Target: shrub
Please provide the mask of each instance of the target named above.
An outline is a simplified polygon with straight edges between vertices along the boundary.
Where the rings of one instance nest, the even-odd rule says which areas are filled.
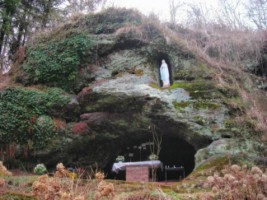
[[[82,135],[87,133],[89,129],[88,125],[86,124],[88,123],[82,122],[77,122],[79,123],[75,123],[72,128],[72,133],[75,135]]]
[[[113,200],[115,195],[114,190],[114,184],[112,183],[108,183],[105,181],[104,180],[104,173],[100,172],[97,172],[95,175],[95,177],[97,181],[98,184],[94,195],[94,200],[99,200],[103,198],[104,197],[111,197]]]
[[[0,177],[5,176],[12,176],[12,172],[8,171],[6,167],[4,166],[2,161],[0,161]]]
[[[204,196],[204,199],[230,199],[241,200],[245,199],[250,200],[263,199],[265,200],[267,197],[267,174],[263,172],[260,168],[256,167],[249,169],[245,166],[241,167],[237,165],[231,165],[233,166],[228,166],[223,170],[221,175],[216,172],[213,176],[209,176],[204,184],[204,186],[212,189],[212,195]]]
[[[81,179],[77,179],[69,178],[66,176],[68,171],[67,171],[62,163],[57,164],[57,176],[52,177],[48,177],[48,175],[43,175],[37,178],[39,179],[32,184],[32,188],[34,196],[38,199],[54,199],[75,200],[83,200],[88,199],[88,195],[90,192],[90,186],[91,188],[90,182],[85,182],[85,181]]]
[[[38,175],[42,175],[46,173],[47,171],[47,170],[44,164],[37,164],[34,169],[34,171],[33,169],[34,173]]]
[[[62,88],[68,90],[72,89],[73,83],[76,79],[82,59],[84,58],[87,52],[89,45],[89,40],[85,34],[77,33],[64,38],[59,38],[59,39],[42,44],[37,41],[34,45],[27,47],[27,60],[23,65],[23,69],[26,78],[26,82],[31,83],[40,83],[47,84],[51,86],[57,86]]]
[[[28,144],[30,140],[33,144],[32,148],[40,148],[44,147],[47,143],[55,134],[57,130],[54,123],[52,119],[49,115],[55,113],[55,109],[61,109],[68,103],[70,98],[64,94],[62,90],[54,88],[50,89],[46,91],[42,91],[35,89],[14,88],[10,88],[0,92],[0,99],[1,97],[0,108],[1,112],[0,119],[0,142],[7,144],[14,143],[23,145]]]

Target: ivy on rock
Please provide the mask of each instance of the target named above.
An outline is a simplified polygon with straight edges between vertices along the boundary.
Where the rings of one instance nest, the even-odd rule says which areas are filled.
[[[41,148],[45,146],[56,134],[57,130],[53,121],[53,119],[50,113],[55,107],[62,107],[68,103],[70,99],[69,96],[64,95],[64,93],[61,89],[55,88],[51,88],[45,91],[41,91],[36,89],[16,88],[10,88],[0,92],[0,108],[1,112],[0,119],[0,143],[5,144],[16,143],[22,145],[32,143],[34,148]]]
[[[60,87],[67,90],[71,90],[76,79],[78,74],[81,63],[83,59],[86,55],[89,47],[90,41],[88,37],[84,34],[78,33],[77,34],[68,36],[51,41],[37,44],[31,45],[27,48],[27,59],[23,66],[23,70],[25,74],[26,79],[24,81],[27,83],[42,83],[47,85],[52,86]]]

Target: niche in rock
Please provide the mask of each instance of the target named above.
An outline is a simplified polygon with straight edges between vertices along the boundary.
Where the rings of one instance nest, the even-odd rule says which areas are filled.
[[[189,175],[193,170],[195,165],[194,160],[194,156],[196,152],[193,146],[189,144],[185,141],[181,139],[176,136],[171,135],[171,136],[164,134],[162,137],[161,150],[159,155],[159,159],[163,165],[163,169],[157,169],[157,181],[165,181],[165,169],[164,171],[165,166],[174,167],[179,167],[183,166],[184,168],[185,176]],[[130,142],[125,142],[121,149],[120,154],[125,157],[125,162],[131,162],[148,161],[151,153],[151,144],[154,144],[151,141],[151,134],[145,134],[148,136],[137,139],[131,139]],[[111,171],[113,163],[115,162],[115,157],[114,160],[110,161],[104,170],[107,175],[107,178],[114,179],[125,180],[125,171],[121,171],[117,174]],[[175,171],[169,171],[167,175],[168,177],[168,181],[172,180],[179,181],[183,175],[182,173]]]
[[[160,77],[160,67],[162,63],[162,60],[166,60],[165,61],[168,67],[169,75],[170,85],[174,84],[173,83],[173,78],[172,67],[170,59],[168,55],[164,53],[160,53],[155,57],[156,61],[156,65],[158,66],[158,74],[159,86],[162,87],[163,85],[163,83]]]

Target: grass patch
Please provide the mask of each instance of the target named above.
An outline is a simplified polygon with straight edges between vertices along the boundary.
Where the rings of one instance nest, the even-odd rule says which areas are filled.
[[[37,200],[37,198],[32,195],[28,194],[19,193],[13,192],[9,192],[2,194],[0,198],[0,200]]]
[[[36,180],[37,180],[38,176],[32,175],[34,176],[15,176],[5,177],[5,180],[9,183],[13,185],[19,185],[24,184],[22,185],[31,184]]]

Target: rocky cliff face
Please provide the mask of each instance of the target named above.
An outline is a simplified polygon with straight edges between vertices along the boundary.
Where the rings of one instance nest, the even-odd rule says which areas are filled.
[[[138,149],[142,144],[153,141],[152,126],[162,140],[159,158],[165,165],[184,165],[188,174],[197,166],[219,156],[231,157],[235,158],[241,155],[244,160],[263,163],[259,153],[265,146],[249,135],[253,129],[243,129],[230,122],[233,112],[242,114],[238,108],[229,106],[228,101],[238,97],[234,90],[218,86],[213,78],[216,73],[215,69],[198,59],[171,30],[158,22],[146,18],[131,10],[116,10],[112,9],[102,13],[82,17],[53,31],[49,34],[36,36],[33,41],[28,44],[25,60],[21,66],[21,74],[17,76],[17,81],[25,85],[24,90],[33,90],[44,95],[49,95],[47,88],[59,87],[66,91],[57,93],[59,99],[63,98],[68,100],[61,103],[57,100],[42,102],[32,105],[21,105],[19,101],[12,101],[12,105],[16,107],[21,106],[30,115],[22,119],[28,124],[23,131],[36,136],[40,126],[45,133],[49,128],[51,134],[47,136],[45,145],[41,148],[28,145],[44,139],[42,134],[36,139],[27,136],[19,142],[21,150],[26,145],[30,152],[35,150],[35,156],[30,158],[52,167],[58,162],[62,162],[67,166],[88,166],[97,163],[99,167],[109,170],[117,155],[125,155],[127,160],[146,160],[151,152],[149,147]],[[171,86],[166,89],[160,88],[159,73],[159,67],[162,59],[165,59],[169,67],[171,82]],[[15,128],[11,129],[1,123],[0,128],[0,134],[9,134],[11,130],[16,132],[16,124],[12,124]],[[1,92],[2,102],[8,101],[6,90]],[[34,93],[24,93],[19,97],[14,94],[13,98],[23,98]],[[22,91],[21,86],[8,89]],[[34,112],[44,105],[49,106],[40,111]],[[9,123],[17,116],[11,116]],[[11,142],[3,140],[3,145]],[[135,154],[129,157],[129,153]]]

